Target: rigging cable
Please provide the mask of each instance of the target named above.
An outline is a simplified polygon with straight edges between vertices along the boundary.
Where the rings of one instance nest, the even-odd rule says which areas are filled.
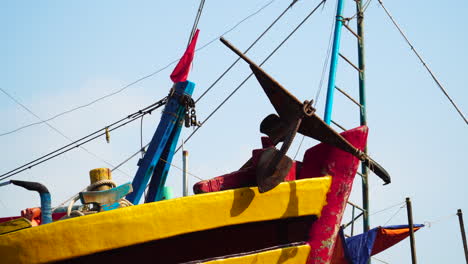
[[[1,91],[5,94],[17,104],[39,120],[43,121],[40,117],[27,107],[23,104],[21,103],[6,91],[4,89],[0,88]],[[96,154],[90,151],[86,148],[82,146],[80,146],[80,148],[92,156],[93,156],[102,162],[108,165],[113,167],[114,165],[100,157]],[[71,138],[67,136],[61,131],[47,122],[44,122],[47,126],[59,134],[66,139],[71,142],[74,142]],[[127,174],[127,173],[121,170],[118,171],[129,177],[131,176]]]
[[[294,0],[266,29],[244,52],[244,54],[247,54],[250,49],[257,44],[257,43],[282,17],[287,11],[291,9],[293,5],[298,1]],[[202,99],[222,78],[239,62],[241,58],[239,57],[209,86],[195,102],[196,103]]]
[[[254,73],[250,73],[218,106],[208,116],[201,124],[201,126],[199,126],[189,135],[185,141],[186,142],[198,131],[200,127],[202,127],[204,123],[205,123],[224,105],[250,78],[253,74]],[[259,68],[260,67],[271,58],[271,56],[275,54],[282,45],[301,27],[320,6],[326,2],[326,0],[322,0],[306,17],[274,50],[259,64]],[[175,152],[175,153],[179,151],[181,147],[180,145]]]
[[[400,206],[406,203],[404,202],[399,202],[399,203],[389,206],[376,212],[374,212],[368,216],[372,216],[379,213],[386,211],[395,207]]]
[[[205,1],[206,0],[201,0],[200,3],[195,19],[191,32],[187,45],[188,47],[194,35],[197,28],[198,28],[198,24],[202,13]]]
[[[79,192],[74,195],[58,205],[56,207],[52,208],[52,211],[56,210],[58,208],[63,206],[68,203],[72,200],[79,195],[79,193],[84,191],[88,188],[86,187]],[[183,169],[161,158],[160,160],[179,170],[183,171]],[[186,171],[186,173],[197,179],[201,181],[203,180],[205,180],[200,177],[190,172]],[[145,191],[146,193],[146,188]],[[122,165],[121,163],[120,165]],[[138,155],[138,152],[137,153]],[[146,197],[146,194],[145,195]]]
[[[390,263],[380,259],[373,256],[371,256],[371,258],[385,264],[390,264]]]
[[[372,0],[367,0],[367,2],[362,5],[362,13],[366,13],[365,12],[369,6]],[[357,15],[361,12],[357,11],[353,16],[346,18],[343,19],[344,21],[349,22],[351,20],[352,20],[357,17]],[[361,1],[363,0],[359,0],[357,1]]]
[[[16,168],[5,173],[0,176],[0,182],[15,175],[23,171],[27,170],[51,159],[61,155],[69,151],[87,143],[93,140],[106,134],[106,128],[108,131],[112,131],[128,124],[138,119],[142,116],[147,114],[151,114],[153,110],[157,109],[163,105],[167,102],[167,96],[161,100],[136,112],[109,125],[75,141],[51,152],[36,159]],[[124,121],[128,119],[128,121]]]
[[[384,10],[387,15],[390,19],[406,42],[410,47],[413,52],[418,58],[423,65],[436,83],[437,85],[444,94],[448,99],[459,114],[463,119],[468,126],[468,121],[464,115],[443,87],[442,85],[430,69],[420,55],[415,49],[414,47],[394,19],[387,9],[386,9],[381,0],[378,0],[378,1]]]
[[[223,104],[243,85],[252,75],[251,73],[219,106],[204,120],[202,124],[204,124]],[[315,11],[319,6],[323,4],[327,0],[323,0],[306,18],[273,52],[270,55],[262,64],[268,60],[279,47],[302,25]],[[237,59],[226,71],[222,73],[220,77],[194,102],[197,102],[218,82],[234,65],[240,59]],[[268,27],[266,31],[262,33],[260,37],[245,51],[247,51],[267,32],[277,21],[287,10],[295,4],[296,0],[294,0],[282,14]],[[124,164],[136,156],[141,151],[139,150],[113,168],[112,171],[117,169]],[[246,18],[242,21],[237,24],[240,24],[245,20],[259,12],[275,1],[276,0],[272,0],[260,9],[255,13]],[[200,126],[193,131],[185,141],[186,142],[198,130]],[[223,34],[224,35],[228,33],[238,25],[235,25],[234,27]],[[179,151],[182,145],[176,149],[175,153]],[[144,148],[149,147],[149,143],[144,146]],[[210,44],[212,41],[206,45]]]
[[[402,209],[406,207],[406,204],[405,204],[401,206],[391,217],[387,220],[383,226],[385,226],[399,213]]]
[[[53,116],[40,122],[36,122],[25,125],[17,128],[8,132],[0,133],[0,137],[3,136],[14,133],[20,130],[47,122],[80,109],[87,107],[107,98],[113,96],[122,92],[132,86],[159,73],[168,68],[179,61],[181,57],[179,57],[161,68],[126,85],[119,89],[106,95],[100,97],[88,103],[73,108],[69,110],[64,111]],[[196,50],[197,51],[201,50],[210,45],[216,41],[221,37],[229,33],[235,29],[243,23],[252,17],[258,14],[274,2],[277,0],[272,0],[266,4],[237,23],[232,27],[220,35],[216,37]]]
[[[323,65],[322,72],[317,91],[315,98],[313,107],[316,108],[317,103],[322,90],[327,68],[328,68],[328,64],[331,58],[330,59],[330,54],[332,47],[333,34],[334,30],[333,31],[336,20],[334,16],[332,21],[330,31],[327,50]],[[305,138],[305,135],[302,135],[302,138],[293,159],[295,160],[301,148]],[[339,2],[336,2],[334,10],[336,10],[336,6]]]
[[[439,217],[438,218],[431,221],[425,221],[423,222],[426,227],[431,228],[433,224],[439,223],[447,220],[455,216],[457,216],[457,214],[453,214],[453,213],[448,215]]]

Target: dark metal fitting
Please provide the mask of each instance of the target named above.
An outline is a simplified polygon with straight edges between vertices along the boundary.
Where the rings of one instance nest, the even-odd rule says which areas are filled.
[[[303,104],[303,111],[305,115],[310,117],[311,116],[315,113],[316,109],[312,106],[313,100],[311,101],[305,100]]]

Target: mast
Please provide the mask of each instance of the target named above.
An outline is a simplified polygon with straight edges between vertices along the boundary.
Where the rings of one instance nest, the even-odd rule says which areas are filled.
[[[360,113],[360,125],[367,125],[366,106],[365,79],[365,60],[364,56],[365,52],[364,47],[364,13],[362,9],[362,0],[356,0],[357,18],[357,31],[358,39],[357,37],[358,55],[359,79],[359,91]],[[361,164],[362,180],[362,197],[364,213],[363,216],[363,232],[369,231],[369,202],[368,179],[369,169],[363,164]],[[367,154],[367,145],[364,150],[364,153]]]
[[[336,21],[334,31],[334,37],[331,57],[329,77],[327,92],[327,96],[324,120],[327,124],[333,123],[337,125],[331,118],[332,112],[334,92],[336,85],[335,85],[338,62],[338,58],[341,57],[359,72],[359,103],[351,98],[347,94],[340,90],[345,95],[359,106],[360,110],[360,125],[367,125],[366,108],[365,77],[365,61],[364,56],[365,52],[364,47],[364,17],[362,4],[362,0],[356,0],[357,22],[357,33],[353,32],[349,26],[343,23],[343,10],[344,0],[338,0],[336,15]],[[358,54],[358,65],[357,67],[348,59],[339,53],[341,33],[341,27],[344,26],[357,38]],[[370,229],[369,216],[369,203],[368,180],[369,168],[362,163],[361,173],[362,171],[362,198],[363,218],[363,231],[365,232]],[[367,155],[367,146],[363,151]]]

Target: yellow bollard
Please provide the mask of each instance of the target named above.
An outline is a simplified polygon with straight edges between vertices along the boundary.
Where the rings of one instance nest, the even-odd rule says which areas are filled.
[[[112,180],[111,171],[109,168],[96,168],[98,169],[94,169],[89,172],[91,184],[93,184],[99,181],[104,180]],[[107,185],[102,185],[95,190],[98,191],[99,191],[111,189],[111,187]]]

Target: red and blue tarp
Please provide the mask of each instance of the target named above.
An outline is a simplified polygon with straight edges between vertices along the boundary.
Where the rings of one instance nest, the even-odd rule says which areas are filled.
[[[409,229],[409,225],[395,225],[393,226],[377,227],[362,234],[351,237],[345,239],[342,229],[340,229],[333,257],[332,264],[367,264],[370,257],[373,255],[377,254],[394,245],[409,236],[410,232]],[[417,224],[413,226],[415,232],[425,225]]]

